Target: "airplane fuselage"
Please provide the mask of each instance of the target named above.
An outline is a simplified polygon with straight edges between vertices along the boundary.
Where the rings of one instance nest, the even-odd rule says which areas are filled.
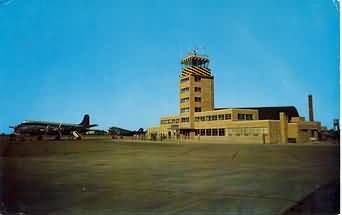
[[[82,133],[86,132],[88,129],[81,126],[77,124],[72,124],[54,123],[34,122],[25,122],[18,125],[14,128],[14,132],[17,134],[21,134],[40,135],[46,134],[49,135],[71,135],[72,132],[75,131]]]
[[[89,115],[85,115],[81,123],[79,124],[73,124],[53,122],[39,121],[25,121],[21,123],[14,127],[14,134],[20,136],[40,136],[40,137],[44,135],[54,135],[58,138],[59,138],[63,135],[73,135],[79,139],[80,138],[81,138],[80,134],[89,131],[91,127],[97,126],[96,124],[90,125],[89,122]]]

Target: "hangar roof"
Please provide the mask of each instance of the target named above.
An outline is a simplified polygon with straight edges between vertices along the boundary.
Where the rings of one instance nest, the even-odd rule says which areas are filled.
[[[297,111],[296,107],[292,106],[278,106],[274,107],[245,107],[231,108],[234,109],[251,109],[258,110],[259,118],[259,120],[279,120],[279,113],[281,112],[285,112],[288,117],[289,121],[292,117],[299,117],[298,111]],[[228,109],[226,108],[215,108],[215,110]]]

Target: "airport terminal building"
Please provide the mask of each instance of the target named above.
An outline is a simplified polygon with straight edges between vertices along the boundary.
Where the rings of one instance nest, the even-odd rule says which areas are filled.
[[[267,107],[249,107],[227,108],[215,108],[214,103],[214,78],[209,67],[209,58],[203,55],[199,55],[194,51],[181,60],[182,68],[179,78],[179,114],[172,116],[164,116],[160,118],[160,126],[156,128],[149,128],[147,132],[148,137],[152,139],[173,139],[226,142],[239,143],[277,143],[300,142],[307,142],[318,139],[321,127],[320,123],[313,120],[312,95],[308,96],[309,116],[309,121],[305,121],[304,117],[299,116],[297,109],[293,106]]]

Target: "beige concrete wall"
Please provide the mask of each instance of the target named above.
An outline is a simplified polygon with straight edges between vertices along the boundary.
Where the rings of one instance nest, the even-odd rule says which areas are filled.
[[[269,143],[274,144],[280,143],[280,125],[279,120],[268,120],[268,123],[269,133],[267,138]]]
[[[214,114],[218,115],[219,114],[232,114],[232,109],[223,109],[219,110],[205,111],[195,113],[194,116],[212,115]]]
[[[238,120],[238,114],[252,114],[253,120],[258,120],[258,112],[257,110],[249,109],[232,109],[232,120]]]
[[[191,128],[191,124],[189,123],[180,123],[179,128]]]
[[[215,121],[212,121],[196,122],[194,127],[195,129],[204,128],[242,128],[246,127],[255,128],[261,127],[259,128],[266,128],[269,126],[268,121],[269,120],[251,120],[241,121],[223,120],[219,120]]]
[[[200,81],[195,81],[195,75],[188,75],[188,76],[180,78],[179,88],[179,112],[183,108],[189,108],[189,112],[184,113],[180,113],[181,117],[189,117],[189,123],[180,123],[180,127],[187,128],[192,128],[194,121],[195,107],[200,107],[202,111],[207,111],[213,109],[213,83],[212,79],[203,77],[202,76]],[[189,101],[181,103],[181,99],[189,97]],[[195,102],[195,97],[201,97],[201,102]],[[180,91],[183,88],[189,88],[189,91],[185,92]],[[189,81],[185,82],[180,81],[185,78],[189,78]],[[201,88],[200,91],[195,92],[195,87]]]
[[[214,142],[231,143],[257,143],[262,144],[264,143],[263,140],[262,136],[198,136],[200,137],[195,137],[195,139],[193,140],[203,141],[201,142],[206,141],[210,142],[210,141]]]
[[[167,134],[170,129],[173,133],[178,128],[192,128],[197,129],[220,128],[264,128],[268,129],[264,137],[266,143],[281,143],[280,124],[279,120],[241,120],[237,121],[231,120],[200,121],[191,123],[181,123],[181,117],[189,117],[189,113],[185,114],[170,116],[165,116],[161,117],[161,120],[175,119],[179,119],[179,123],[171,124],[161,124],[159,128],[154,128],[154,132],[163,133]],[[309,142],[311,137],[311,130],[319,131],[321,127],[319,122],[312,122],[304,121],[298,120],[300,121],[292,122],[288,123],[288,138],[295,139],[297,143],[305,142]],[[221,110],[211,111],[194,113],[194,117],[201,116],[211,115],[216,114],[225,114],[232,113],[234,109],[225,109]],[[216,136],[203,137],[206,139],[211,139],[215,140]],[[247,110],[243,113],[251,113],[253,112]],[[242,136],[238,136],[233,140],[237,140],[238,138],[242,138]],[[236,114],[240,111],[236,110]],[[253,114],[256,114],[258,112],[254,112]]]
[[[225,128],[225,136],[199,136],[194,137],[194,140],[200,139],[203,140],[223,140],[236,141],[236,143],[242,142],[246,142],[255,141],[258,143],[270,143],[269,130],[270,124],[268,120],[241,121],[222,120],[216,121],[198,122],[194,123],[194,129],[202,129]],[[244,132],[247,128],[247,131],[255,129],[262,129],[261,133]],[[239,130],[239,132],[235,134],[229,133],[227,129]],[[273,137],[272,141],[278,141],[277,137]],[[279,135],[277,132],[273,135]]]
[[[175,115],[171,116],[164,116],[160,117],[160,128],[165,129],[170,129],[175,126],[179,127],[178,126],[180,121],[180,119],[179,115]],[[162,124],[162,120],[163,121],[167,120],[166,121],[170,120],[174,120],[176,121],[177,119],[178,123],[174,123]]]
[[[282,112],[280,113],[279,114],[279,118],[280,118],[279,122],[280,126],[280,140],[282,144],[287,144],[288,142],[288,119],[286,113]]]
[[[196,82],[194,81],[194,77],[191,78],[193,78],[193,82],[192,88],[199,87],[201,88],[201,92],[193,92],[193,100],[192,98],[193,104],[192,102],[193,107],[198,106],[196,107],[201,107],[202,111],[202,112],[207,111],[213,110],[214,108],[214,102],[213,95],[214,97],[213,84],[213,79],[209,78],[206,78],[202,77],[200,81]],[[201,102],[194,102],[194,97],[201,97]]]
[[[297,139],[298,137],[298,123],[288,123],[288,138]]]
[[[189,81],[185,82],[180,82],[179,87],[180,85],[180,93],[179,95],[180,99],[183,98],[189,97],[189,103],[180,103],[180,107],[192,107],[193,109],[196,107],[201,107],[202,111],[204,111],[213,110],[214,106],[214,102],[213,95],[214,95],[213,88],[213,79],[205,77],[201,77],[201,81],[195,81],[195,76],[193,75],[188,75]],[[189,92],[181,93],[181,89],[187,87],[189,88]],[[199,102],[195,102],[194,98],[196,97],[201,97],[201,101]],[[195,92],[195,87],[197,87],[201,88],[201,92]],[[184,78],[183,76],[180,80]]]
[[[192,125],[194,129],[225,128],[225,136],[195,136],[193,140],[199,139],[208,141],[210,140],[217,141],[215,140],[226,141],[234,141],[237,143],[241,143],[253,141],[257,143],[267,143],[276,144],[281,143],[280,124],[280,120],[247,120],[243,121],[221,120],[215,121],[196,122]],[[288,138],[295,138],[297,143],[302,143],[309,142],[311,137],[311,130],[320,130],[320,123],[316,122],[298,122],[296,123],[288,123]],[[242,133],[238,135],[232,134],[234,135],[228,134],[227,129],[240,129],[238,128],[244,129],[263,128],[265,132],[261,134],[260,133],[255,136],[250,134],[246,136],[246,135]],[[172,133],[172,137],[176,137],[175,136],[176,129],[172,129],[170,125],[163,125],[158,128],[149,128],[147,133],[156,133],[168,136],[168,132],[171,131]],[[190,128],[190,123],[180,123],[179,128]],[[177,116],[172,116],[169,118],[174,118]],[[222,109],[219,113],[223,113]],[[199,115],[199,113],[195,115]]]

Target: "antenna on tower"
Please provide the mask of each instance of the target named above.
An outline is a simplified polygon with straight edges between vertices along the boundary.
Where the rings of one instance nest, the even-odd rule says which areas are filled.
[[[192,53],[195,55],[197,55],[198,51],[198,47],[197,49],[196,47],[192,49]]]
[[[206,50],[207,50],[205,46],[194,46],[196,47],[192,48],[192,52],[190,52],[194,55],[198,55],[200,53],[202,54],[200,55],[207,56]]]

